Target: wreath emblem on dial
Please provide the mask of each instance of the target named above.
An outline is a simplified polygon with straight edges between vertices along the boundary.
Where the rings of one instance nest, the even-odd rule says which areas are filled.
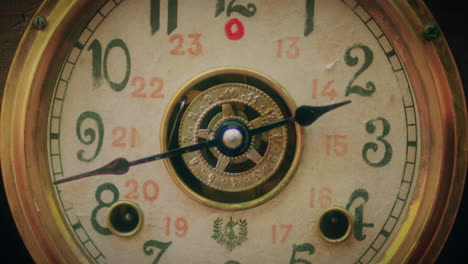
[[[247,221],[241,219],[238,221],[233,221],[231,216],[230,219],[223,227],[223,219],[219,217],[214,220],[213,229],[213,235],[211,236],[218,244],[225,245],[228,250],[231,251],[235,248],[240,245],[247,240],[248,231],[247,228]]]

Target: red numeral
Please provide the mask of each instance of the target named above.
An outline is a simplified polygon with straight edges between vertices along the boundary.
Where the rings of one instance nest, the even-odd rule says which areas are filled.
[[[144,78],[140,76],[137,76],[132,79],[131,84],[136,88],[134,92],[132,92],[131,96],[137,98],[147,98],[147,94],[145,91],[146,86],[146,82]],[[164,87],[164,82],[161,78],[155,77],[149,81],[150,87],[154,89],[153,90],[150,95],[150,98],[160,98],[158,99],[164,98],[164,93],[163,95],[162,91]]]
[[[310,198],[309,207],[311,208],[315,208],[316,206],[316,201],[318,198],[318,206],[321,208],[327,208],[331,206],[332,204],[332,192],[330,188],[326,187],[319,189],[318,196],[317,198],[316,188],[311,188],[310,191]]]
[[[281,243],[279,244],[284,244],[286,241],[292,229],[292,224],[282,224],[278,225],[274,224],[272,226],[272,243],[274,244]],[[282,237],[281,235],[279,242],[278,239],[278,234],[279,236],[281,232],[282,233]]]
[[[148,180],[143,183],[142,191],[144,200],[150,201],[154,201],[158,198],[159,194],[159,187],[157,183],[152,180]],[[138,182],[134,179],[131,179],[126,181],[125,186],[126,188],[130,188],[129,192],[124,196],[126,199],[133,200],[139,200],[139,186]]]
[[[241,39],[244,35],[245,33],[245,29],[243,25],[238,19],[234,18],[228,21],[225,26],[225,32],[228,39],[233,40],[237,40]]]
[[[157,183],[151,180],[147,180],[149,181],[145,181],[143,185],[143,196],[145,200],[151,201],[155,201],[157,198],[159,194],[159,187]]]
[[[201,54],[202,52],[202,46],[200,42],[201,34],[189,34],[188,36],[191,40],[192,38],[191,46],[188,50],[190,55],[197,56]]]
[[[125,187],[132,189],[124,196],[127,199],[133,200],[137,200],[139,199],[138,192],[138,183],[135,179],[131,179],[127,181],[126,180]]]
[[[143,92],[143,91],[145,87],[145,81],[143,77],[137,76],[138,77],[134,77],[131,82],[132,86],[137,86],[137,83],[139,83],[138,87],[137,88],[132,94],[133,97],[142,98],[146,98],[146,93]]]
[[[156,78],[152,78],[150,84],[151,87],[155,87],[155,90],[151,93],[150,97],[153,98],[164,98],[164,94],[161,92],[164,86],[164,82],[162,79],[155,77]]]
[[[185,237],[188,231],[188,224],[187,220],[183,217],[178,217],[173,223],[174,226],[176,230],[174,233],[177,237],[181,238]],[[171,226],[172,224],[171,217],[166,217],[166,228],[165,232],[166,236],[170,236],[171,234]]]
[[[338,96],[338,95],[335,89],[331,87],[333,85],[334,81],[335,80],[330,80],[325,84],[321,90],[320,94],[319,91],[319,83],[318,79],[314,79],[313,81],[312,88],[312,97],[313,99],[317,99],[319,95],[323,97],[324,97],[328,96],[330,100],[332,100]]]
[[[183,35],[179,34],[172,34],[169,39],[170,43],[174,43],[175,47],[170,51],[170,54],[173,55],[178,56],[185,55],[186,53],[184,45],[185,39]],[[203,50],[201,42],[200,43],[201,34],[188,34],[187,38],[191,39],[191,43],[189,48],[187,49],[187,53],[193,56],[197,56],[201,54]]]
[[[183,47],[184,39],[182,35],[178,34],[174,34],[170,36],[170,42],[172,43],[176,42],[176,44],[175,48],[170,51],[170,54],[173,55],[185,55],[185,53],[182,49]]]
[[[295,59],[299,57],[300,53],[300,49],[298,45],[300,38],[298,37],[286,37],[288,38],[278,40],[277,43],[277,52],[276,56],[279,58],[283,58],[286,55],[287,58],[291,59]]]
[[[343,135],[328,135],[327,138],[327,150],[326,152],[328,156],[334,155],[337,156],[343,156],[347,154],[348,150],[348,146],[346,142],[347,136]]]
[[[135,148],[137,143],[136,144],[137,136],[137,132],[136,128],[132,128],[128,129],[124,127],[120,126],[119,127],[115,127],[112,131],[112,135],[116,137],[112,144],[113,147],[126,148],[128,144],[129,148]],[[127,138],[128,131],[129,129],[130,133],[129,138]]]

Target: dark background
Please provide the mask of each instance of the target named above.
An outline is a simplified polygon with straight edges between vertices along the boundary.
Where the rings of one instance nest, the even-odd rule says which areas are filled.
[[[465,17],[468,13],[465,1],[425,0],[426,3],[433,13],[450,45],[460,71],[466,94],[468,83],[468,24]],[[41,1],[39,0],[0,0],[0,98],[3,93],[3,88],[5,81],[7,72],[22,33]],[[11,215],[9,209],[2,182],[0,189],[0,227],[3,231],[0,233],[2,244],[0,251],[0,260],[5,261],[13,260],[17,263],[33,263],[19,236]],[[465,192],[457,218],[446,244],[442,251],[437,263],[448,263],[455,262],[459,263],[468,260],[468,243],[464,242],[468,235],[468,196]]]

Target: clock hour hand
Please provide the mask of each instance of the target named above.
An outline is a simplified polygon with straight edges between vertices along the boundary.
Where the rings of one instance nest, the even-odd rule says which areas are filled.
[[[136,160],[130,161],[124,158],[117,158],[106,165],[100,168],[87,172],[52,182],[55,184],[59,184],[99,175],[121,175],[127,173],[130,167],[158,160],[182,155],[183,154],[208,148],[216,146],[217,147],[224,145],[225,141],[223,139],[224,133],[214,139],[202,142],[192,145],[184,147],[173,149],[166,152]],[[309,126],[325,113],[350,103],[352,101],[346,101],[341,103],[325,106],[316,107],[308,106],[301,106],[296,109],[294,118],[290,117],[282,120],[277,121],[248,130],[248,136],[250,137],[296,121],[300,126]]]
[[[256,135],[290,123],[294,121],[298,123],[299,125],[304,126],[308,126],[315,122],[319,117],[328,112],[350,103],[352,102],[350,100],[342,102],[326,106],[320,106],[316,107],[303,105],[298,107],[295,112],[294,118],[288,118],[278,121],[257,127],[249,130],[250,135]]]

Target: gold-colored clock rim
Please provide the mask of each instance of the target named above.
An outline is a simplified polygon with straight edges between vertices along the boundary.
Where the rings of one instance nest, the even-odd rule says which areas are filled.
[[[398,36],[399,41],[394,38],[389,39],[402,61],[414,91],[421,127],[421,166],[413,199],[400,229],[379,262],[386,263],[430,263],[435,261],[450,231],[462,196],[467,166],[467,114],[462,85],[456,66],[445,39],[441,37],[428,42],[422,37],[425,26],[436,22],[422,0],[406,1],[386,1],[358,0],[388,36]],[[48,112],[40,109],[49,109],[51,94],[61,66],[60,59],[64,58],[78,31],[105,1],[104,0],[66,1],[45,1],[37,12],[48,20],[45,30],[37,30],[29,26],[19,46],[10,70],[3,97],[1,116],[0,156],[5,188],[12,212],[22,238],[37,263],[68,263],[91,262],[77,243],[58,207],[59,203],[54,194],[47,157],[47,132],[45,128]]]

